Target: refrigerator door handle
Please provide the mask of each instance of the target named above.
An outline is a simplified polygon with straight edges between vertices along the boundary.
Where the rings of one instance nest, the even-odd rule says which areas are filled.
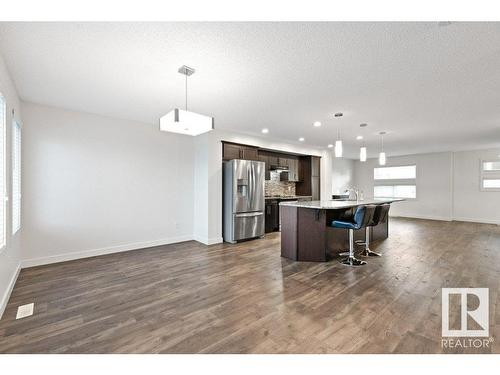
[[[242,217],[250,217],[261,216],[265,213],[261,212],[252,212],[248,213],[245,213],[235,214],[235,217],[239,218]]]
[[[253,198],[254,192],[254,183],[255,185],[254,176],[254,164],[251,162],[249,165],[249,207],[251,210],[253,206],[253,202],[254,196]]]

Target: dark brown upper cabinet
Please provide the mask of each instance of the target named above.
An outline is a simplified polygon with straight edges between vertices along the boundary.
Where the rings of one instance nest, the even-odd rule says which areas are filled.
[[[242,145],[224,142],[223,143],[223,160],[241,159],[246,160],[253,160],[258,161],[259,159],[258,152],[258,148],[256,147]]]
[[[288,170],[289,168],[288,175],[288,180],[290,181],[297,182],[301,181],[302,175],[301,177],[299,160],[297,158],[293,158],[288,160]]]
[[[270,169],[269,158],[267,154],[260,152],[258,153],[259,161],[265,162],[265,180],[270,180]]]
[[[296,182],[296,189],[303,193],[300,195],[312,195],[312,177],[318,177],[317,181],[315,181],[315,185],[318,185],[320,173],[320,157],[300,156],[283,153],[276,151],[260,149],[257,147],[223,141],[223,160],[228,160],[237,159],[261,161],[265,163],[265,176],[266,180],[270,180],[272,170],[281,168],[285,169],[280,176],[283,181],[287,181]]]
[[[312,169],[312,174],[311,172],[312,177],[320,177],[320,157],[313,156],[311,157]]]
[[[270,166],[279,166],[279,159],[278,155],[274,154],[268,154],[268,158]]]
[[[320,200],[320,177],[318,176],[314,176],[312,177],[311,178],[311,192],[312,200]]]
[[[250,160],[259,161],[258,153],[258,149],[257,148],[249,147],[243,147],[241,148],[242,154],[242,159],[246,160]]]
[[[312,200],[320,200],[320,157],[308,156],[300,156],[299,159],[300,170],[299,173],[301,176],[300,181],[296,183],[296,194],[306,196],[312,196]]]
[[[281,167],[289,167],[290,163],[289,159],[286,157],[279,157],[278,160],[278,165]]]
[[[241,157],[241,152],[240,147],[241,146],[233,144],[225,143],[223,145],[223,159],[225,160],[240,159]]]

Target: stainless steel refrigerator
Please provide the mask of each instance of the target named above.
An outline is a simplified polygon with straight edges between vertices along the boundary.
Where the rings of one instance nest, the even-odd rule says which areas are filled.
[[[224,189],[223,236],[225,241],[233,243],[240,240],[263,236],[265,232],[265,219],[264,215],[265,205],[264,189],[265,179],[265,162],[234,159],[224,163]]]

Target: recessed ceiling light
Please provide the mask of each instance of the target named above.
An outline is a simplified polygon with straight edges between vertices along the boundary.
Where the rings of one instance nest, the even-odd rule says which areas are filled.
[[[329,145],[326,147],[331,148],[333,147],[333,144],[327,144]]]
[[[260,131],[265,134],[266,134],[270,131],[266,128],[265,128]]]
[[[302,136],[301,138],[300,136],[299,141],[303,142],[305,140]]]
[[[320,127],[321,126],[321,122],[317,121],[316,120],[313,124],[314,127]]]
[[[355,138],[358,140],[362,140],[363,138],[363,136],[361,135],[359,135]]]

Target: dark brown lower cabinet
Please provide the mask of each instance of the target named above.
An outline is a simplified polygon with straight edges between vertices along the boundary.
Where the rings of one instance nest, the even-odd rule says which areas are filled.
[[[279,230],[279,200],[267,200],[265,206],[265,232],[267,233],[274,232]]]

